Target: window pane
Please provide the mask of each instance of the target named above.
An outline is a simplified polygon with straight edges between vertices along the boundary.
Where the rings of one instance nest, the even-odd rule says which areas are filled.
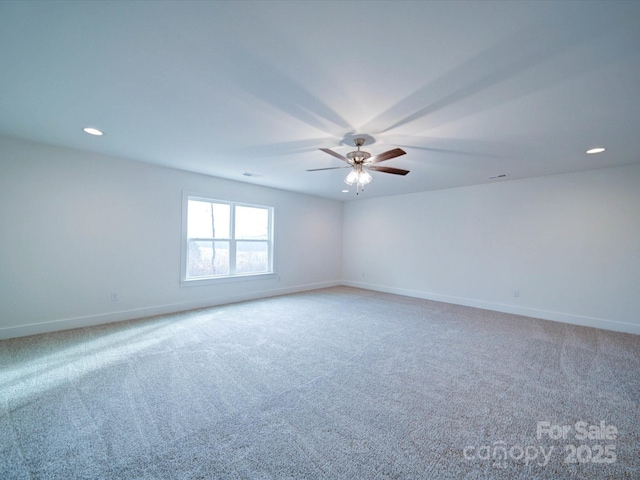
[[[229,275],[229,241],[224,241],[188,240],[188,247],[187,272],[187,278],[219,275]]]
[[[229,238],[230,212],[230,206],[226,204],[213,203],[205,201],[193,200],[188,200],[188,215],[187,234],[188,238]]]
[[[268,272],[268,242],[248,242],[238,241],[236,245],[236,273],[253,273]]]
[[[189,200],[188,205],[188,219],[187,232],[188,238],[212,238],[212,216],[211,203],[201,201]]]
[[[226,204],[212,203],[215,222],[214,224],[215,228],[215,232],[214,238],[219,238],[230,239],[230,210],[231,206]]]
[[[235,212],[235,239],[246,239],[267,240],[269,237],[269,213],[268,209],[242,206],[237,206]]]

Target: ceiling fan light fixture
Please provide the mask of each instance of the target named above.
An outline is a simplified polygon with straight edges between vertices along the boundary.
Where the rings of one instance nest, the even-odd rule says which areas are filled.
[[[372,181],[372,177],[368,171],[364,170],[357,170],[354,168],[347,176],[344,181],[348,185],[352,185],[357,183],[358,186],[362,186],[366,185]]]
[[[366,185],[372,181],[372,177],[367,170],[363,170],[360,174],[358,178],[358,183],[362,186]]]
[[[344,181],[347,185],[352,185],[358,181],[359,177],[359,173],[354,169],[355,170],[351,170],[347,176]]]

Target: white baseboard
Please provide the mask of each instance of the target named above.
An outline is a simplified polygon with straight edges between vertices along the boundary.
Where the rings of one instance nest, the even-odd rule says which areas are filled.
[[[479,300],[438,294],[434,293],[389,287],[361,282],[343,281],[342,285],[377,291],[442,302],[519,315],[541,319],[619,332],[640,335],[640,325],[558,312],[548,311],[526,307],[490,302]]]
[[[129,320],[153,316],[169,314],[198,309],[245,301],[271,297],[336,286],[342,285],[341,281],[326,282],[250,292],[218,298],[208,298],[178,303],[159,305],[134,309],[63,319],[59,319],[50,321],[17,326],[0,328],[0,340],[78,328]]]
[[[510,305],[407,289],[395,288],[361,282],[345,281],[331,281],[284,288],[247,292],[222,298],[210,298],[178,303],[168,304],[79,317],[63,319],[17,326],[0,328],[0,340],[65,330],[159,315],[163,315],[245,301],[296,293],[341,285],[448,303],[560,322],[620,332],[640,335],[640,325],[596,318]]]

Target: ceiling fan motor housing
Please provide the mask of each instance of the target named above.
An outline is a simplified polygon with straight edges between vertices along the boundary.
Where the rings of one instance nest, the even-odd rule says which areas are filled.
[[[367,152],[358,150],[359,151],[355,151],[347,153],[346,157],[354,163],[356,164],[360,164],[371,157],[371,154]]]

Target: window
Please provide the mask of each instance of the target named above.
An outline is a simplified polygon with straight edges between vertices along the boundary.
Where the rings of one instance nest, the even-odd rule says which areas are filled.
[[[257,275],[273,273],[273,207],[249,205],[192,196],[186,196],[186,231],[183,249],[183,280],[187,281],[238,276]]]

